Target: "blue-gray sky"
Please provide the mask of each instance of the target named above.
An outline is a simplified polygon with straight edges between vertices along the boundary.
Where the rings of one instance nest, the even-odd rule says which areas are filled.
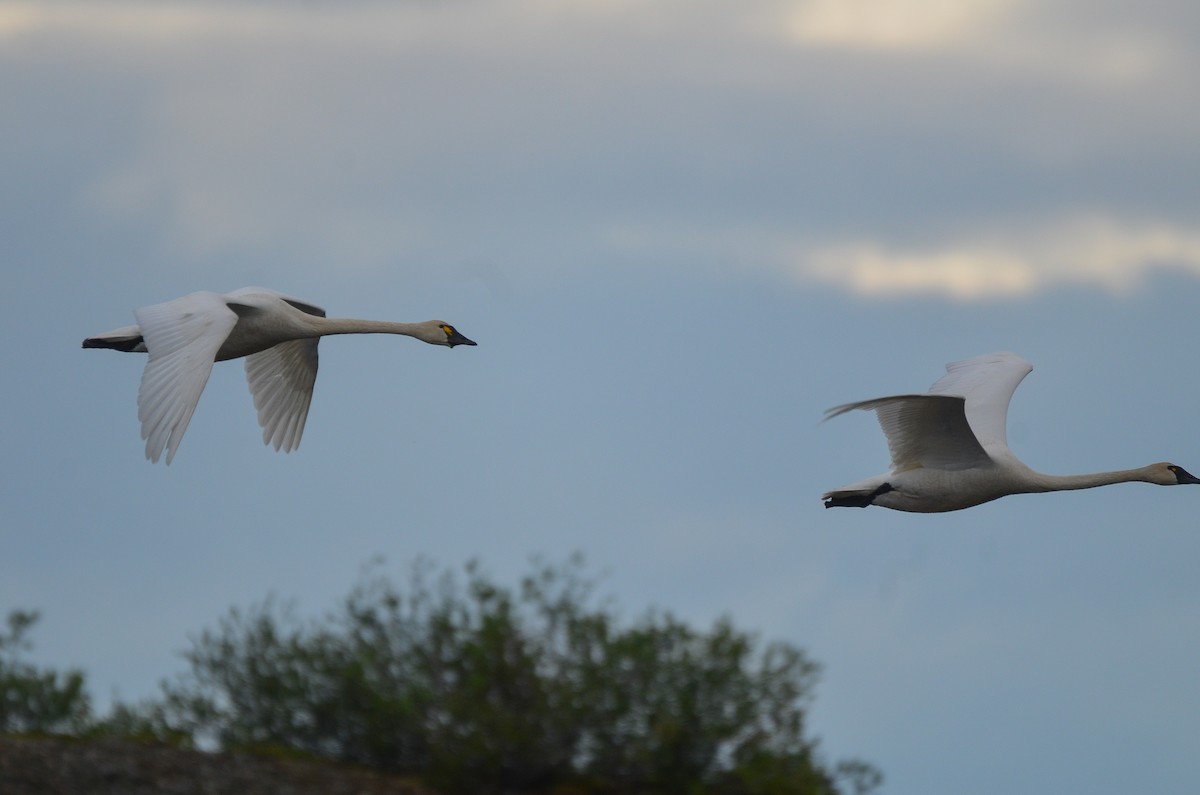
[[[723,613],[765,637],[801,645],[826,667],[810,722],[828,757],[861,756],[884,770],[887,793],[1194,792],[1200,777],[1200,578],[1200,490],[1128,485],[1077,493],[1015,497],[941,517],[821,508],[821,491],[886,470],[886,445],[868,414],[818,422],[835,403],[927,388],[951,359],[1012,349],[1035,364],[1010,409],[1010,444],[1033,468],[1060,474],[1171,461],[1200,471],[1195,355],[1200,297],[1200,7],[1184,0],[892,0],[781,0],[736,4],[703,0],[478,0],[382,3],[0,2],[0,244],[3,292],[0,608],[40,608],[36,661],[85,668],[100,699],[151,696],[159,679],[181,671],[187,639],[231,607],[276,593],[314,614],[331,607],[375,554],[399,574],[421,555],[451,567],[477,556],[496,579],[514,582],[535,554],[554,561],[580,550],[627,614],[655,604],[703,626]],[[132,322],[132,309],[202,289],[222,291],[262,284],[324,306],[332,316],[451,321],[480,346],[449,351],[390,336],[328,339],[302,448],[286,457],[263,446],[240,364],[218,364],[172,466],[145,462],[134,407],[142,357],[78,349],[82,337]]]

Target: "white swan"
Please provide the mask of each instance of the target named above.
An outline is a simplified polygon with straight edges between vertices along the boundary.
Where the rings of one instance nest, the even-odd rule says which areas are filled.
[[[149,353],[139,389],[138,402],[142,438],[146,440],[146,458],[156,463],[165,447],[169,465],[183,437],[215,361],[246,357],[245,368],[265,442],[288,453],[300,444],[317,372],[319,337],[338,334],[383,333],[406,335],[437,346],[476,345],[444,321],[407,323],[327,318],[322,308],[263,288],[248,287],[225,294],[199,292],[134,311],[138,323],[84,339],[82,347]]]
[[[827,411],[826,420],[855,409],[874,410],[888,442],[893,471],[824,493],[824,507],[864,507],[871,505],[912,512],[941,512],[963,509],[1012,494],[1080,489],[1136,481],[1165,485],[1200,483],[1198,479],[1179,466],[1163,462],[1136,469],[1057,477],[1036,472],[1021,462],[1008,448],[1005,434],[1007,407],[1016,388],[1033,367],[1014,353],[994,353],[948,364],[947,373],[924,394],[898,395],[842,405]]]

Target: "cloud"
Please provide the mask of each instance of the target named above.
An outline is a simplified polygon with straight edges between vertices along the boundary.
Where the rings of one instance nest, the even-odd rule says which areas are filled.
[[[240,31],[260,34],[269,30],[270,12],[263,9],[248,8],[238,11],[228,6],[215,5],[212,9],[186,3],[113,2],[100,4],[89,2],[11,2],[0,5],[0,39],[49,34],[82,36],[91,39],[135,39],[143,41],[173,39],[204,33]]]
[[[932,252],[925,255],[885,251],[876,245],[860,243],[820,249],[805,258],[807,262],[799,269],[806,279],[838,285],[861,295],[891,297],[901,297],[919,294],[940,294],[951,298],[968,300],[986,297],[1005,297],[1030,293],[1036,285],[1035,267],[1027,261],[1001,251],[959,249]]]
[[[787,23],[784,28],[796,42],[812,45],[885,50],[921,50],[949,47],[962,47],[989,30],[1018,4],[1012,0],[857,0],[804,0],[795,4],[785,12]]]
[[[1090,215],[1062,219],[1036,228],[1018,228],[920,247],[897,247],[866,240],[816,245],[795,254],[789,270],[799,281],[831,284],[865,297],[894,299],[929,294],[962,301],[1013,298],[1060,286],[1093,286],[1120,293],[1134,288],[1155,270],[1177,269],[1200,277],[1200,231],[1152,222],[1135,223]]]
[[[782,270],[803,284],[828,283],[865,295],[1021,296],[1055,284],[1101,284],[1116,290],[1167,264],[1195,270],[1194,233],[1153,219],[1195,216],[1194,165],[1200,114],[1191,99],[1194,57],[1171,45],[1169,3],[1126,30],[1130,12],[1107,0],[1092,14],[1070,0],[775,0],[743,7],[718,0],[495,0],[490,2],[295,4],[268,2],[0,2],[0,38],[15,83],[0,133],[44,147],[46,169],[64,168],[71,197],[102,225],[126,226],[160,245],[167,261],[254,258],[315,267],[369,268],[419,260],[519,262],[521,268],[558,268],[568,250],[574,262],[685,262],[712,270]],[[94,108],[48,115],[83,92],[103,99],[105,135]],[[87,142],[65,166],[47,133]],[[1007,220],[1015,212],[1067,219],[1036,227]],[[1006,230],[929,241],[945,228]],[[27,190],[47,189],[42,169],[31,169]],[[1090,219],[1069,215],[1079,205],[1098,209]]]
[[[455,42],[477,48],[511,46],[501,33],[521,32],[532,36],[572,29],[582,30],[597,22],[656,28],[676,12],[687,9],[679,0],[661,1],[648,8],[631,0],[575,0],[569,4],[550,0],[495,0],[491,2],[399,3],[348,0],[342,3],[297,5],[268,2],[199,2],[195,0],[117,0],[101,3],[86,0],[29,0],[0,3],[0,39],[40,34],[69,35],[90,39],[177,43],[223,37],[253,38],[262,41],[304,40],[387,46],[401,44],[424,47]]]
[[[1028,0],[795,0],[781,5],[775,30],[795,46],[854,53],[892,59],[919,57],[944,59],[988,73],[1038,77],[1109,89],[1119,89],[1165,79],[1175,82],[1179,67],[1194,60],[1189,43],[1172,39],[1173,14],[1128,13],[1128,9],[1094,4],[1080,7],[1072,0],[1033,3]]]

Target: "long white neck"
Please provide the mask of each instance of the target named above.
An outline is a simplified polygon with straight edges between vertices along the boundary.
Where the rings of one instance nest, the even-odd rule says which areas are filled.
[[[1042,492],[1085,489],[1127,482],[1156,482],[1151,476],[1150,471],[1153,467],[1141,467],[1141,468],[1073,475],[1048,475],[1030,470],[1028,484],[1030,492]]]
[[[346,318],[324,318],[315,316],[310,318],[314,328],[322,335],[380,333],[404,335],[413,337],[422,338],[426,329],[426,323],[412,323],[366,320]]]

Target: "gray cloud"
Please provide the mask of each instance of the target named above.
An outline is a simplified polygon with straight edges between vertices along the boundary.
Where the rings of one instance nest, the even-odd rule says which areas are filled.
[[[73,199],[101,222],[151,228],[169,259],[195,263],[245,250],[287,259],[293,267],[366,268],[439,254],[451,260],[525,253],[522,230],[536,230],[546,260],[587,239],[597,261],[635,251],[651,261],[709,239],[750,267],[824,282],[838,251],[879,251],[872,266],[893,284],[907,279],[907,260],[929,256],[919,279],[952,282],[964,269],[944,263],[965,256],[977,272],[1019,262],[1021,290],[1002,274],[973,281],[984,292],[1016,293],[1053,283],[1030,241],[1004,235],[981,248],[969,242],[982,229],[1026,230],[1055,218],[1102,217],[1116,229],[1168,228],[1185,240],[1199,200],[1192,189],[1200,109],[1190,99],[1197,56],[1185,44],[1196,14],[1165,1],[1136,16],[1115,2],[1081,13],[1076,4],[981,0],[966,4],[913,3],[912,14],[876,17],[864,3],[811,0],[758,4],[752,12],[723,3],[555,3],[538,0],[491,3],[317,5],[161,3],[15,3],[0,14],[0,42],[25,76],[17,89],[78,97],[83,73],[90,89],[108,90],[121,132],[77,168]],[[1085,257],[1069,268],[1107,281],[1109,271]],[[84,119],[79,135],[113,125],[98,115]],[[1135,254],[1124,272],[1136,279],[1149,262]],[[820,266],[787,267],[797,250]],[[545,268],[538,256],[523,256],[519,268]],[[31,137],[19,119],[4,126]]]

